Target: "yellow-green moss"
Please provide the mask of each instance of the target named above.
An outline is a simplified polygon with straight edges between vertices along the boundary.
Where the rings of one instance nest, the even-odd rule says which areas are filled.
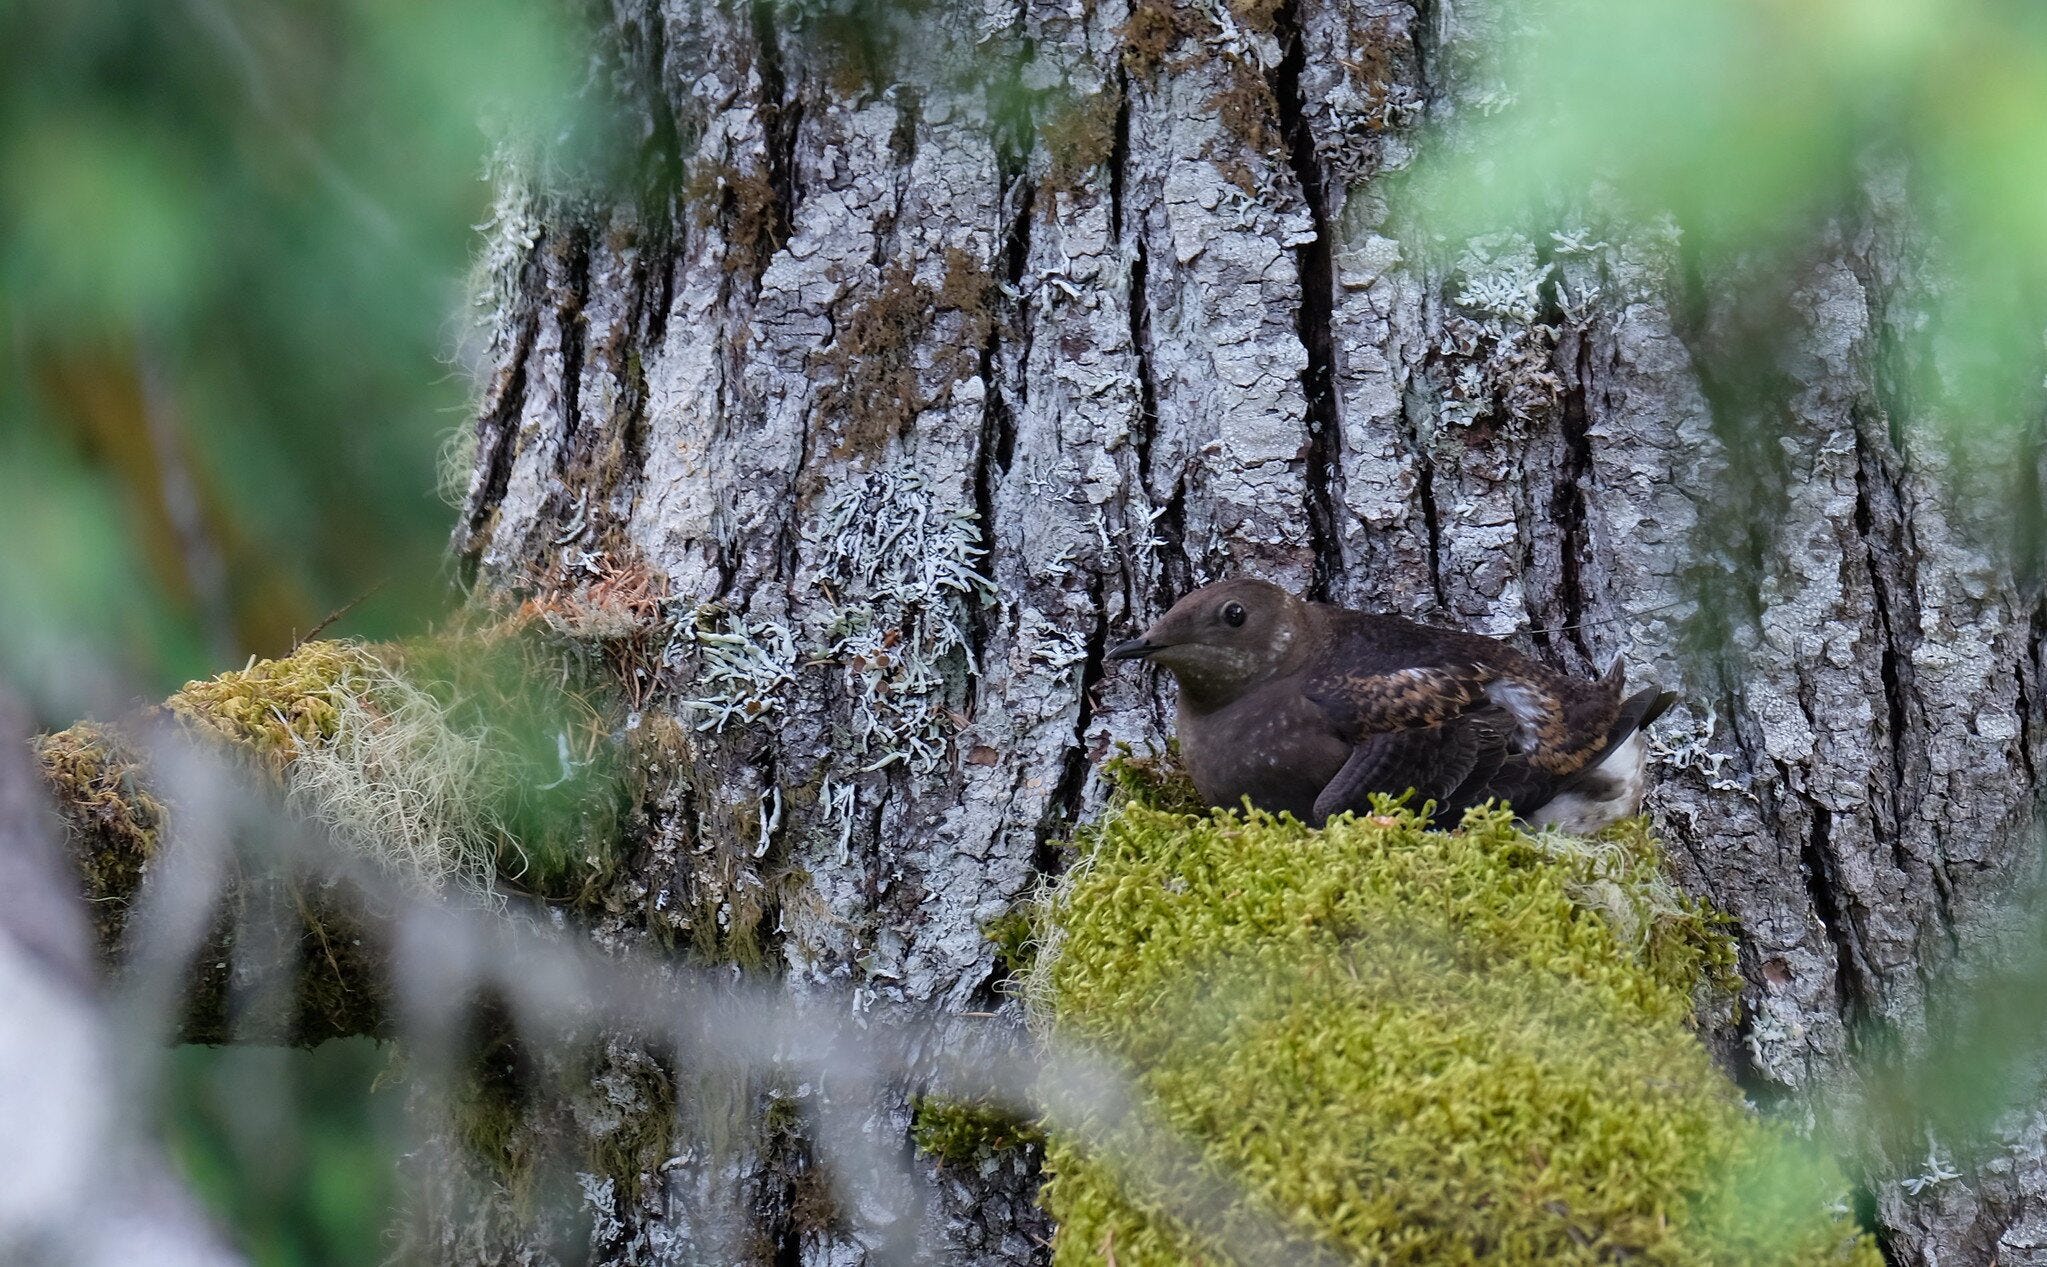
[[[376,657],[363,645],[342,640],[307,643],[286,657],[254,661],[248,668],[189,683],[165,702],[165,708],[185,723],[248,749],[279,772],[302,746],[330,741],[340,726],[339,697],[353,679],[378,669]]]
[[[989,922],[982,930],[984,937],[993,945],[998,966],[1014,975],[1028,971],[1036,956],[1038,935],[1035,923],[1027,911],[1019,909],[1010,911]]]
[[[1021,1121],[1013,1115],[977,1101],[928,1096],[917,1099],[912,1110],[912,1140],[920,1150],[944,1163],[957,1166],[973,1165],[995,1153],[1044,1142],[1043,1132],[1033,1123]]]
[[[157,850],[164,822],[164,805],[148,790],[140,757],[117,732],[98,723],[84,722],[59,733],[37,737],[32,746],[67,827],[67,849],[80,876],[103,958],[110,964],[121,939],[132,902],[143,873]]]
[[[1124,1061],[1159,1116],[1254,1200],[1257,1211],[1360,1261],[1387,1263],[1879,1263],[1875,1249],[1829,1208],[1844,1192],[1838,1175],[1777,1127],[1756,1118],[1689,1029],[1698,981],[1725,969],[1726,939],[1700,912],[1645,898],[1652,926],[1625,928],[1581,898],[1601,884],[1650,894],[1659,882],[1653,849],[1575,849],[1524,834],[1503,811],[1473,811],[1457,831],[1435,831],[1389,802],[1321,831],[1258,814],[1183,815],[1131,802],[1109,813],[1089,853],[1047,903],[1052,942],[1032,995],[1058,1034]],[[1215,1240],[1174,1220],[1161,1193],[1141,1156],[1119,1169],[1057,1134],[1049,1146],[1046,1206],[1058,1221],[1057,1263],[1167,1264],[1228,1261]]]

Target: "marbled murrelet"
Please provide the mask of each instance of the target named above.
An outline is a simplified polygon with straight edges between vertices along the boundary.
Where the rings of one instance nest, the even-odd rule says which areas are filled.
[[[1317,824],[1338,813],[1367,809],[1371,793],[1416,792],[1415,803],[1432,799],[1440,822],[1490,798],[1509,803],[1523,820],[1583,834],[1640,811],[1647,742],[1642,730],[1675,700],[1671,694],[1650,688],[1623,699],[1619,661],[1600,681],[1586,681],[1549,669],[1492,638],[1302,600],[1267,582],[1239,578],[1188,593],[1139,638],[1112,648],[1109,659],[1148,659],[1172,672],[1181,688],[1176,727],[1183,757],[1200,794],[1215,807],[1236,807],[1241,801]]]

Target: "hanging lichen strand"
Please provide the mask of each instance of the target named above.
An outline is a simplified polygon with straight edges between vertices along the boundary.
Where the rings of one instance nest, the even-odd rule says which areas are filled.
[[[1232,1261],[1222,1242],[1261,1244],[1273,1218],[1346,1260],[1386,1263],[1880,1263],[1875,1247],[1845,1217],[1841,1176],[1783,1130],[1757,1119],[1690,1030],[1696,1000],[1731,973],[1732,948],[1710,914],[1673,894],[1639,825],[1595,844],[1521,833],[1506,813],[1474,811],[1457,831],[1432,830],[1400,808],[1311,831],[1288,819],[1171,813],[1136,801],[1113,811],[1039,917],[1044,948],[1031,979],[1034,1012],[1062,1037],[1113,1054],[1134,1071],[1164,1123],[1187,1135],[1249,1201],[1198,1236],[1161,1213],[1174,1181],[1111,1166],[1054,1134],[1044,1199],[1059,1225],[1055,1262],[1141,1264]]]

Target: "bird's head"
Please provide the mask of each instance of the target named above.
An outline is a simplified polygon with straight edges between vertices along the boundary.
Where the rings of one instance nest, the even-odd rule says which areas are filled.
[[[1308,605],[1278,586],[1260,580],[1245,578],[1212,584],[1186,594],[1138,638],[1113,647],[1106,655],[1111,660],[1147,659],[1171,671],[1190,700],[1209,708],[1229,703],[1246,690],[1290,668],[1307,650]]]

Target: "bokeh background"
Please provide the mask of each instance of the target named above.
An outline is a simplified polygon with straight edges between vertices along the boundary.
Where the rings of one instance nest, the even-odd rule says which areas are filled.
[[[451,603],[439,454],[468,418],[463,358],[474,328],[466,280],[494,156],[539,121],[565,126],[584,61],[576,30],[560,11],[524,4],[207,0],[25,0],[0,7],[0,673],[50,728],[168,694],[186,680],[284,651],[339,608],[334,631],[374,639],[419,631]],[[172,1156],[256,1261],[281,1264],[379,1261],[393,1197],[396,1092],[372,1092],[391,1050],[361,1038],[308,1050],[180,1048],[168,1069],[160,1121]]]

